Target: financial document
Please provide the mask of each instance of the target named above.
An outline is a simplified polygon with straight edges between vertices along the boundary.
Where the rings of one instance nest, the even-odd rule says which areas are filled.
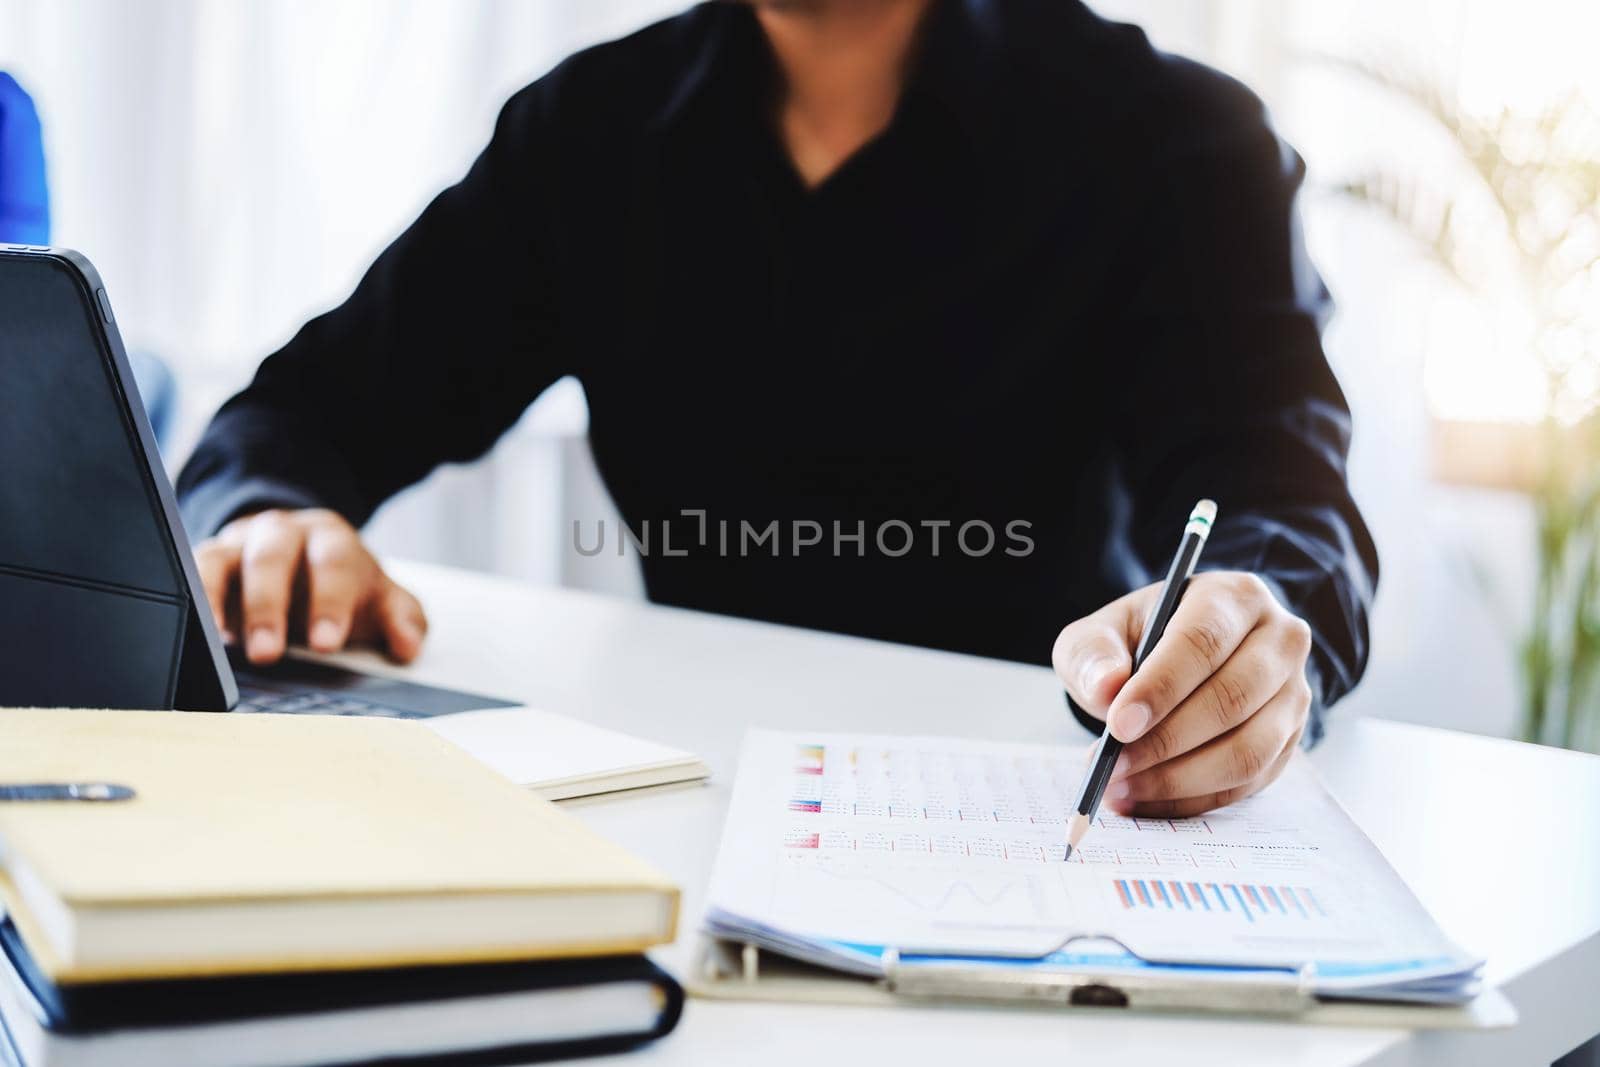
[[[1308,978],[1319,992],[1459,1001],[1475,992],[1479,962],[1450,942],[1374,846],[1327,792],[1308,763],[1298,756],[1267,791],[1224,809],[1190,819],[1130,819],[1103,812],[1071,860],[1063,862],[1065,825],[1089,750],[936,738],[756,732],[745,741],[706,920],[711,932],[858,973],[875,973],[888,949],[900,957],[1013,957],[1059,966],[1174,965],[1280,969]]]

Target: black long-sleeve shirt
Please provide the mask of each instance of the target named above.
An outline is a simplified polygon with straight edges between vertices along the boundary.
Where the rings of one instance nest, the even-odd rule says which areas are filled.
[[[387,498],[442,463],[479,457],[552,381],[575,374],[589,395],[592,445],[606,483],[633,532],[654,542],[643,564],[648,594],[658,602],[1041,663],[1061,625],[1160,575],[1194,500],[1211,495],[1222,509],[1204,564],[1261,573],[1316,633],[1311,667],[1320,708],[1349,690],[1363,670],[1377,556],[1345,481],[1350,414],[1319,345],[1329,298],[1300,247],[1294,204],[1303,169],[1247,88],[1199,64],[1154,51],[1138,29],[1104,22],[1072,0],[939,0],[928,15],[891,125],[813,190],[799,180],[774,129],[775,62],[748,5],[716,2],[573,57],[508,101],[485,153],[380,256],[346,303],[309,323],[218,413],[178,483],[188,523],[203,536],[237,513],[262,506],[330,506],[360,524]],[[580,526],[572,550],[593,550],[600,531]]]

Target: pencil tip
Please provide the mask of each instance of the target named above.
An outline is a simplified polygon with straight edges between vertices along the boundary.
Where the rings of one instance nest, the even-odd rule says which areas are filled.
[[[1069,861],[1073,851],[1073,847],[1071,843],[1067,843],[1064,858],[1064,862]]]

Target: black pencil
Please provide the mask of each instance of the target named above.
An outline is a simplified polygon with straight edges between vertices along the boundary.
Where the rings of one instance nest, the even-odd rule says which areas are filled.
[[[1157,602],[1146,624],[1134,658],[1133,671],[1135,675],[1159,641],[1178,605],[1196,565],[1217,513],[1217,505],[1207,498],[1197,503],[1191,513],[1177,552],[1169,568]],[[1123,746],[1110,732],[1108,724],[1097,743],[1098,747],[1084,780],[1077,806],[1067,823],[1067,844],[1064,859],[1069,859],[1092,823]]]

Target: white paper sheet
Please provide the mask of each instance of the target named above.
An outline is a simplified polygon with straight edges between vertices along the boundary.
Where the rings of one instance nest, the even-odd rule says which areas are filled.
[[[510,779],[554,800],[705,778],[710,773],[704,764],[692,753],[560,715],[528,708],[508,708],[462,712],[423,720],[425,725]]]
[[[1328,794],[1304,759],[1297,757],[1268,791],[1194,820],[1133,820],[1103,813],[1069,863],[1063,861],[1066,814],[1080,784],[1088,750],[925,738],[752,732],[746,740],[711,895],[710,927],[718,933],[758,932],[811,958],[860,946],[868,959],[883,947],[927,955],[1045,955],[1066,944],[1110,937],[1145,961],[1259,967],[1315,968],[1319,988],[1370,988],[1428,981],[1427,996],[1448,999],[1465,990],[1478,963],[1449,942],[1371,842]]]

